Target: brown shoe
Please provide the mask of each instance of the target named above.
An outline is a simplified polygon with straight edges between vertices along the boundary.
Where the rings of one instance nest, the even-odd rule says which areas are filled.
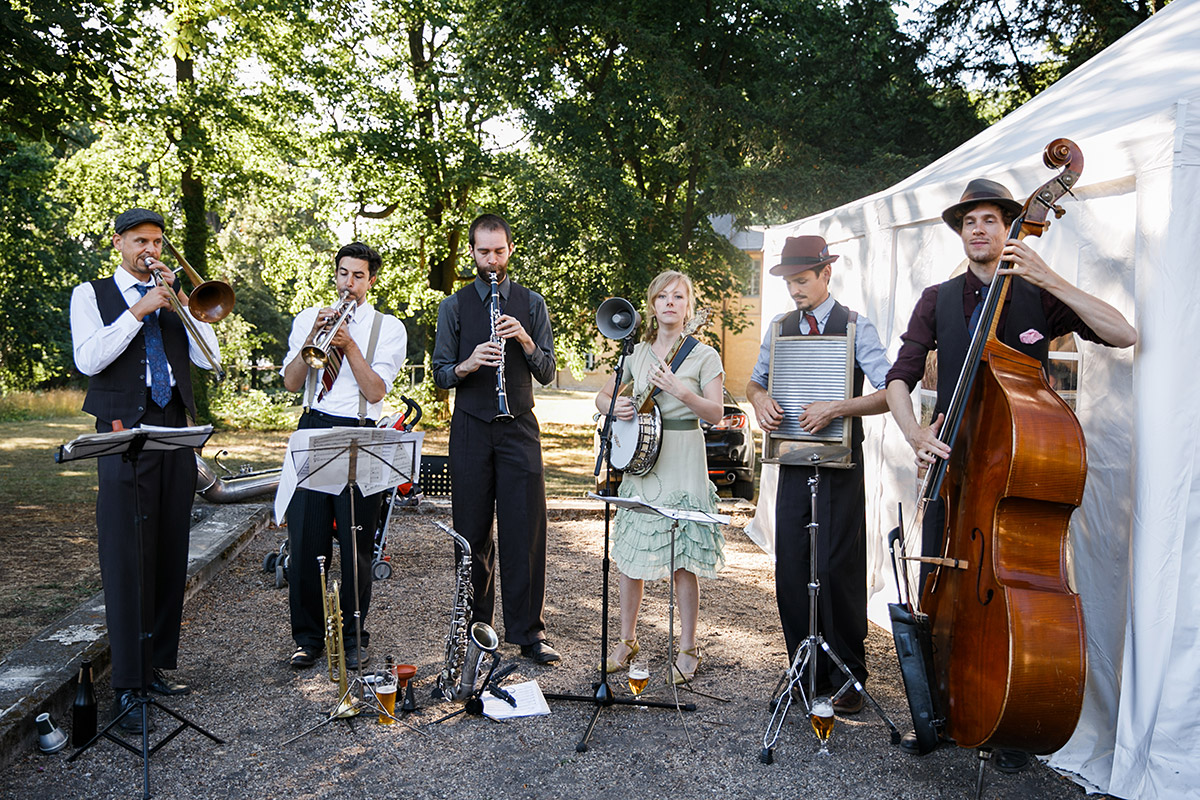
[[[835,713],[843,715],[854,715],[860,713],[864,706],[864,699],[862,694],[853,688],[850,688],[839,697],[833,701],[833,706]]]

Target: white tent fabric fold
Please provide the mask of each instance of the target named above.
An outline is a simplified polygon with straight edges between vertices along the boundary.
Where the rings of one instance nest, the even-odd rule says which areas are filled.
[[[1116,350],[1080,341],[1077,412],[1087,437],[1089,468],[1084,503],[1071,520],[1074,567],[1088,628],[1088,681],[1083,712],[1074,736],[1048,763],[1090,789],[1123,798],[1200,798],[1200,470],[1200,415],[1197,411],[1200,317],[1191,308],[1200,298],[1200,25],[1200,0],[1175,0],[1150,20],[1002,121],[896,186],[833,210],[764,231],[763,323],[792,306],[780,280],[768,274],[788,236],[819,233],[842,258],[835,266],[833,289],[839,300],[873,319],[893,357],[920,291],[962,267],[961,243],[939,218],[972,177],[985,176],[1005,183],[1021,199],[1054,175],[1041,164],[1042,148],[1058,136],[1075,140],[1086,157],[1081,183],[1062,203],[1068,214],[1031,243],[1062,276],[1118,307],[1140,331],[1135,350]],[[867,420],[869,584],[872,620],[887,626],[886,603],[896,597],[884,545],[885,533],[895,526],[899,502],[910,516],[917,488],[912,453],[889,416]],[[767,502],[754,525],[764,539],[771,535],[773,503]]]

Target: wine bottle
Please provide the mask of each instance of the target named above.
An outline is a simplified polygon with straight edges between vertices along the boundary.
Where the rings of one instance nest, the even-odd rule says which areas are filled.
[[[97,729],[97,702],[93,684],[92,662],[84,661],[81,665],[79,673],[77,689],[72,711],[72,731],[73,743],[75,747],[82,747],[96,735]]]

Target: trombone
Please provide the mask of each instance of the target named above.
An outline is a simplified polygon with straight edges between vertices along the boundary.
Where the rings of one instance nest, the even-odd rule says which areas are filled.
[[[203,281],[183,256],[171,243],[164,234],[162,238],[165,247],[187,275],[194,288],[188,298],[187,314],[174,289],[169,292],[169,299],[173,310],[183,323],[191,339],[196,342],[203,355],[212,367],[218,382],[224,378],[226,373],[217,356],[206,343],[191,318],[208,323],[215,323],[229,314],[235,302],[234,292],[228,284],[220,281]],[[157,270],[153,272],[157,283],[171,289]],[[147,258],[147,267],[151,264]]]

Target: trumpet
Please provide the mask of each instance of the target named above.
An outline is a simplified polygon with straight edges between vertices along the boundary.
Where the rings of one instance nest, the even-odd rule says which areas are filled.
[[[334,310],[337,317],[333,323],[329,324],[315,335],[312,343],[303,347],[301,351],[301,356],[310,367],[315,370],[324,368],[328,362],[332,339],[358,304],[347,289],[342,292],[338,303]]]
[[[195,287],[188,300],[187,313],[172,285],[165,280],[160,272],[152,269],[152,258],[144,257],[145,267],[150,268],[157,284],[168,288],[169,301],[172,309],[183,324],[189,337],[197,345],[212,368],[218,383],[225,377],[226,373],[218,357],[212,350],[201,335],[193,319],[209,323],[221,320],[229,313],[235,301],[234,294],[228,284],[218,281],[202,281],[184,258],[164,236],[163,243],[184,270]]]
[[[328,583],[325,568],[325,555],[317,556],[321,586],[323,609],[325,616],[325,639],[330,681],[337,683],[341,698],[338,708],[332,716],[339,718],[353,717],[361,712],[354,698],[350,696],[346,667],[342,622],[339,594],[339,581]]]

